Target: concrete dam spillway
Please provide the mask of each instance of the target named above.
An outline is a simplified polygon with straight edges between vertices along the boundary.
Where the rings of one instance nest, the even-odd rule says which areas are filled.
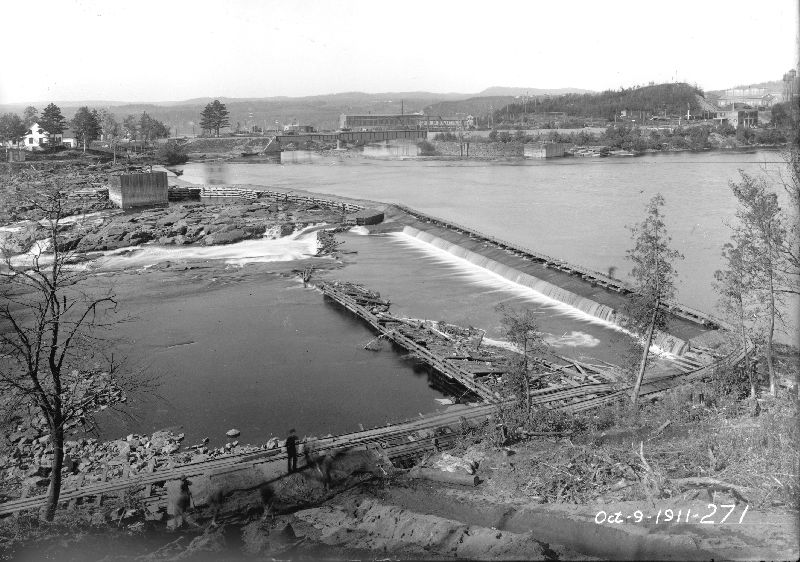
[[[403,229],[404,234],[494,274],[512,283],[532,290],[544,297],[572,308],[605,323],[624,328],[625,316],[614,307],[578,293],[524,271],[514,266],[497,260],[471,249],[465,247],[457,241],[448,240],[440,236],[441,232],[431,231],[407,225]],[[673,334],[661,332],[654,335],[654,345],[662,350],[675,355],[680,355],[689,348],[687,341]]]

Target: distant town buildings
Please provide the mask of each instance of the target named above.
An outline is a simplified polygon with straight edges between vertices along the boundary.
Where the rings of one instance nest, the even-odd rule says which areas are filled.
[[[291,134],[308,134],[314,132],[314,127],[310,125],[305,125],[292,124],[283,126],[283,132]]]
[[[735,88],[726,90],[724,95],[719,98],[718,103],[718,107],[726,107],[730,106],[735,107],[735,104],[747,105],[754,108],[765,108],[770,107],[777,101],[777,97],[768,91],[767,88],[760,87],[758,88]]]
[[[475,119],[472,115],[447,117],[431,115],[426,115],[422,113],[412,113],[408,114],[377,114],[355,115],[340,114],[339,130],[366,131],[393,130],[404,130],[453,131],[470,129],[475,127]]]
[[[734,127],[738,128],[740,126],[747,128],[757,127],[758,123],[758,109],[737,109],[739,110],[723,111],[717,112],[717,116],[714,120],[720,123],[727,123]]]

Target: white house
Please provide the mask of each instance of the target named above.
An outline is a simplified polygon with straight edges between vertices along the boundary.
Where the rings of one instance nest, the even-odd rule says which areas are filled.
[[[38,147],[42,147],[50,142],[53,144],[62,144],[62,134],[55,134],[51,140],[50,136],[46,131],[42,129],[38,123],[34,123],[31,128],[23,138],[22,143],[26,150],[33,150]]]

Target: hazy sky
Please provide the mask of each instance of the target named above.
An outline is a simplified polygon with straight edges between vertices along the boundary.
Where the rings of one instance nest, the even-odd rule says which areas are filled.
[[[347,91],[385,92],[392,91],[478,92],[490,86],[577,87],[597,90],[678,79],[711,89],[775,79],[797,64],[798,0],[702,0],[655,2],[601,0],[538,1],[344,0],[235,0],[134,0],[37,0],[34,5],[20,1],[2,3],[4,53],[0,74],[0,103],[69,100],[167,101],[207,96],[250,97],[311,95]]]

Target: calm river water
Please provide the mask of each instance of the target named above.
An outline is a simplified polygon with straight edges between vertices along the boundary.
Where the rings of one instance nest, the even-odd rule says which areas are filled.
[[[713,310],[716,298],[712,290],[713,272],[721,266],[720,251],[730,234],[725,222],[733,219],[736,203],[727,183],[738,178],[738,169],[753,174],[764,168],[775,172],[781,157],[777,152],[765,151],[753,153],[663,153],[632,158],[532,160],[521,162],[432,161],[394,161],[367,159],[320,159],[303,152],[284,158],[284,164],[234,163],[192,163],[185,165],[183,179],[197,183],[231,183],[302,188],[311,191],[399,203],[470,226],[478,230],[604,272],[615,266],[620,276],[630,269],[624,257],[631,240],[625,225],[641,221],[645,204],[658,192],[666,198],[666,220],[675,246],[686,258],[677,265],[680,276],[679,297],[685,304],[706,310]]]

